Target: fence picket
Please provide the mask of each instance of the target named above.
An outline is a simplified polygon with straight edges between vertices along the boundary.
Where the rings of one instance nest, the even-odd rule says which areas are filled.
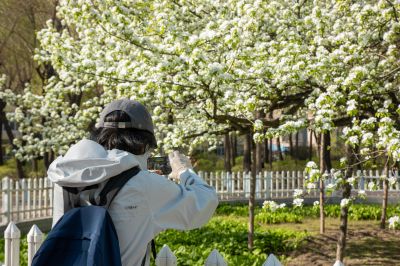
[[[259,172],[260,173],[256,173],[256,182],[255,186],[256,184],[255,193],[255,197],[261,197],[261,173]]]
[[[210,253],[210,254],[208,257],[205,262],[205,266],[227,266],[227,264],[224,259],[219,252],[215,249]]]
[[[271,254],[270,254],[267,259],[264,263],[263,266],[282,266],[282,265],[278,259],[277,259],[275,255]]]
[[[14,222],[10,222],[4,232],[5,246],[5,266],[18,266],[20,265],[19,261],[20,249],[20,239],[21,235],[20,231]]]
[[[284,179],[285,181],[285,171],[281,171],[280,174],[280,197],[283,198],[284,196],[285,184]]]
[[[163,247],[157,255],[156,258],[156,263],[155,261],[156,266],[170,266],[177,265],[177,258],[167,245],[164,245]]]
[[[38,227],[34,224],[31,228],[27,236],[28,248],[28,266],[30,266],[32,263],[33,258],[37,251],[40,247],[42,243],[43,239],[43,234]]]
[[[10,189],[10,179],[7,177],[6,177],[2,179],[2,215],[2,221],[3,225],[6,221],[6,223],[10,222],[10,213],[11,209],[10,202],[11,204],[10,197],[11,196]]]
[[[42,207],[43,205],[43,192],[44,186],[43,181],[45,181],[41,178],[39,179],[37,178],[35,179],[38,179],[38,206],[39,211],[38,212],[40,216],[42,215],[43,211]]]
[[[31,200],[32,198],[32,187],[33,189],[32,183],[32,179],[29,179],[28,182],[27,199],[28,197],[28,209],[29,211],[27,212],[28,218],[29,220],[32,216],[31,210],[32,208]]]
[[[27,202],[26,195],[26,190],[27,188],[26,179],[22,179],[21,182],[21,212],[22,220],[25,220],[26,214],[26,200]]]
[[[21,191],[19,181],[15,182],[15,189],[14,193],[15,197],[14,204],[15,204],[15,208],[12,209],[12,213],[14,213],[15,220],[18,221],[20,220],[20,197],[19,195]]]

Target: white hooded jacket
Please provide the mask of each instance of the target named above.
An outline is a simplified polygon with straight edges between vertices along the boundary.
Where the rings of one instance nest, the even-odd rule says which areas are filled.
[[[186,170],[180,174],[180,184],[178,185],[162,176],[147,171],[147,155],[134,155],[128,152],[115,149],[108,151],[96,142],[89,140],[82,140],[70,148],[66,154],[57,158],[50,166],[48,172],[49,179],[55,183],[54,194],[53,225],[63,216],[63,199],[62,186],[75,187],[83,187],[95,184],[100,184],[98,194],[108,179],[135,166],[139,166],[141,170],[136,176],[130,179],[117,195],[111,205],[109,211],[118,235],[122,262],[124,266],[133,266],[140,265],[146,253],[146,265],[149,265],[149,243],[157,234],[166,229],[188,230],[200,227],[210,219],[218,204],[216,192],[191,170]],[[81,193],[81,202],[88,203],[88,195]]]

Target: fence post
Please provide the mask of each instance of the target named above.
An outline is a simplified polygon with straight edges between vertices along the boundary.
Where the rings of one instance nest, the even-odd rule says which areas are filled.
[[[276,177],[274,179],[274,172],[272,171],[270,171],[271,180],[270,193],[271,197],[270,195],[271,200],[274,194],[272,193],[275,192],[275,198],[277,194],[276,192],[277,188],[276,184],[277,186],[276,182],[275,182],[274,181]],[[275,188],[274,187],[274,183],[275,183]]]
[[[222,198],[225,199],[226,199],[227,185],[227,178],[226,180],[228,172],[222,171],[221,172],[220,178],[221,182],[221,188]]]
[[[227,264],[223,258],[220,254],[215,248],[210,254],[208,257],[205,262],[205,266],[227,266]]]
[[[227,175],[227,194],[226,199],[228,199],[232,197],[233,195],[233,183],[234,173],[232,172],[228,172]]]
[[[280,171],[281,175],[280,176],[280,185],[281,183],[280,192],[280,197],[282,198],[284,197],[285,183],[285,171],[281,170],[283,171]]]
[[[34,256],[38,250],[42,243],[43,238],[43,234],[37,226],[35,223],[31,228],[27,236],[28,248],[28,266],[30,266],[32,262]]]
[[[19,181],[16,181],[14,184],[13,189],[15,189],[14,198],[14,205],[16,206],[12,207],[12,208],[14,212],[14,218],[10,218],[12,219],[16,221],[16,222],[20,221],[20,203],[19,196],[21,189],[20,190],[20,185]]]
[[[275,255],[271,254],[270,254],[267,259],[262,266],[282,266],[282,265],[278,259],[277,259]]]
[[[4,232],[5,244],[5,266],[19,266],[20,240],[21,235],[20,231],[17,227],[14,222],[11,221]]]
[[[221,193],[222,191],[220,187],[222,187],[219,185],[223,182],[221,182],[221,178],[220,178],[221,176],[219,171],[218,170],[215,174],[215,180],[216,180],[215,184],[215,188],[218,194],[219,192],[221,200],[223,197],[223,193]]]
[[[210,172],[210,180],[209,185],[214,187],[218,195],[218,191],[215,185],[214,178],[214,172]]]
[[[266,199],[270,199],[271,197],[271,187],[272,181],[271,176],[269,171],[266,171],[264,172],[265,176],[265,197]]]
[[[32,218],[31,208],[32,204],[32,194],[33,196],[32,189],[32,178],[31,178],[27,180],[27,210],[27,215],[28,219]]]
[[[34,178],[32,179],[33,181],[33,218],[35,218],[37,217],[38,203],[38,196],[39,192],[38,187],[38,178]]]
[[[256,183],[255,196],[256,200],[257,198],[261,198],[262,197],[261,194],[261,172],[257,172],[259,173],[256,173]]]
[[[383,191],[383,180],[381,180],[381,176],[382,174],[378,169],[376,170],[375,171],[375,176],[378,183],[378,189],[379,191]]]
[[[203,170],[202,172],[201,170],[199,171],[198,172],[199,177],[203,179],[204,180]]]
[[[232,188],[231,195],[230,194],[231,198],[233,198],[235,197],[236,187],[237,182],[236,181],[236,172],[232,172],[231,179],[231,184]]]
[[[246,182],[245,197],[248,198],[250,197],[250,188],[251,184],[250,186],[251,180],[251,171],[245,173]]]
[[[359,177],[359,181],[358,188],[360,190],[364,190],[365,188],[365,182],[364,175],[361,170],[357,170],[357,177]]]
[[[295,188],[296,190],[296,180],[297,178],[296,171],[292,171],[292,178],[291,176],[292,180],[291,179],[292,183],[291,190],[292,192]]]
[[[2,213],[3,213],[2,218],[2,222],[3,224],[6,220],[7,223],[10,223],[11,219],[11,182],[10,178],[6,177],[2,179]]]
[[[177,265],[177,259],[176,257],[167,245],[164,245],[163,247],[157,255],[156,258],[156,263],[155,261],[156,266],[170,266]]]
[[[26,179],[22,179],[21,182],[21,212],[22,220],[25,220],[26,214],[26,205],[27,191]]]

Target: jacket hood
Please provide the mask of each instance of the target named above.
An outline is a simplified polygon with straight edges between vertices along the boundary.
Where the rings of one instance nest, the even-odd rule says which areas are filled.
[[[148,154],[140,155],[135,155],[128,152],[116,149],[111,150],[107,150],[102,146],[96,142],[86,139],[84,139],[72,146],[70,148],[64,156],[60,156],[54,161],[50,165],[47,173],[50,180],[55,183],[61,186],[74,187],[82,187],[100,183],[129,169],[135,166],[139,166],[144,171],[147,167]]]

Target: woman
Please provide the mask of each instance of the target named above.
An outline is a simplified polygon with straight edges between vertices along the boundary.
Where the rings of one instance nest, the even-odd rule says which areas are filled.
[[[176,152],[169,156],[172,170],[171,177],[179,181],[179,185],[160,175],[147,171],[147,160],[153,149],[157,147],[151,116],[144,106],[138,102],[126,99],[121,99],[113,102],[106,106],[100,115],[100,120],[91,140],[84,139],[71,147],[65,155],[57,158],[49,167],[48,176],[55,184],[53,219],[53,226],[64,213],[63,187],[86,187],[98,184],[98,193],[103,188],[107,180],[135,166],[139,167],[141,171],[129,180],[116,196],[111,205],[109,211],[118,235],[120,247],[122,265],[149,265],[150,259],[150,242],[157,234],[166,229],[172,229],[187,230],[200,227],[210,219],[218,204],[217,196],[215,190],[204,182],[193,170],[187,157]],[[81,191],[80,196],[80,205],[89,205],[89,195],[88,191]]]

